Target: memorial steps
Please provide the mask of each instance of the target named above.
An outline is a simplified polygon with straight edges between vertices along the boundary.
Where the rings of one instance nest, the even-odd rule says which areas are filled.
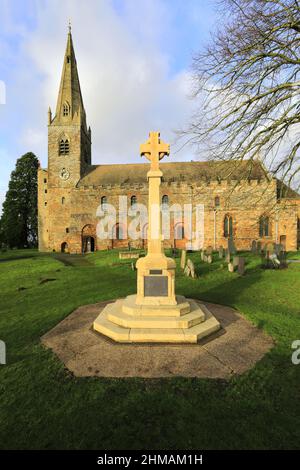
[[[132,295],[124,299],[120,299],[113,303],[107,305],[102,311],[94,322],[93,326],[94,330],[108,337],[117,342],[126,343],[136,342],[189,343],[196,343],[199,339],[203,338],[220,329],[220,324],[204,304],[198,301],[180,296],[176,296],[177,305],[170,306],[164,305],[138,305],[135,303],[136,295]]]

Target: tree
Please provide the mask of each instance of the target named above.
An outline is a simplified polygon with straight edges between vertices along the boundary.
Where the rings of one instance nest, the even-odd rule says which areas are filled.
[[[187,130],[188,140],[200,146],[206,145],[212,158],[223,160],[249,160],[248,170],[250,174],[255,160],[258,156],[273,175],[284,180],[288,186],[295,185],[300,175],[300,75],[300,8],[298,0],[222,0],[219,4],[222,16],[221,26],[213,33],[211,41],[193,60],[195,96],[199,101],[199,108]]]
[[[37,245],[37,172],[39,163],[37,157],[30,151],[17,160],[16,167],[11,176],[9,186],[3,206],[3,211],[0,223],[0,241],[11,247],[16,247],[20,248],[27,247],[32,247]]]

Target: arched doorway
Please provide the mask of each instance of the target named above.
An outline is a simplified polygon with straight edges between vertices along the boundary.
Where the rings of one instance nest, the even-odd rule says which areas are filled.
[[[95,228],[92,224],[88,224],[82,228],[82,252],[85,253],[90,253],[96,251],[96,232]]]
[[[67,242],[63,242],[61,245],[61,253],[68,253],[68,246]]]

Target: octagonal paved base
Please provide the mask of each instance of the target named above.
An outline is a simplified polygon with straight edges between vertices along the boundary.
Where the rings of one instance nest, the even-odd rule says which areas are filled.
[[[99,311],[105,307],[109,302],[104,302],[80,307],[42,337],[42,343],[51,349],[64,362],[65,366],[77,376],[122,377],[145,377],[150,378],[180,376],[190,377],[229,378],[234,374],[241,374],[254,366],[273,345],[272,338],[246,320],[232,308],[204,302],[221,324],[221,330],[196,344],[124,344],[116,343],[93,331],[92,324]]]

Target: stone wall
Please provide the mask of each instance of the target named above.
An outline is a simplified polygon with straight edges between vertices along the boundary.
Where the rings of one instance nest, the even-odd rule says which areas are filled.
[[[161,195],[168,195],[170,206],[175,203],[182,205],[191,203],[204,205],[204,247],[211,245],[217,249],[220,245],[227,247],[227,240],[224,236],[224,215],[230,215],[233,220],[233,228],[235,243],[238,249],[250,250],[252,240],[261,240],[263,244],[272,241],[280,242],[280,237],[286,237],[286,249],[291,250],[297,250],[297,216],[299,215],[300,205],[292,201],[284,204],[278,204],[276,198],[276,181],[263,181],[259,183],[255,181],[241,183],[222,181],[214,181],[209,184],[203,182],[187,183],[162,183],[161,190]],[[96,215],[102,196],[106,196],[108,202],[119,210],[119,196],[126,196],[129,207],[131,196],[136,195],[138,203],[147,205],[148,195],[148,186],[146,181],[142,184],[132,184],[80,187],[71,187],[60,182],[53,177],[53,181],[58,182],[60,186],[48,185],[48,201],[47,208],[42,207],[43,200],[40,194],[39,213],[42,240],[39,245],[41,250],[60,251],[62,243],[67,243],[71,252],[78,253],[82,252],[82,235],[89,234],[95,238],[95,249],[127,248],[128,240],[97,239],[96,230],[98,219]],[[267,213],[270,219],[270,232],[269,237],[259,238],[259,217]],[[170,239],[164,242],[165,247],[175,246],[179,248],[184,248],[187,241],[187,229],[185,240],[174,240],[174,218],[171,218]],[[142,240],[131,240],[131,247],[145,247],[147,243]],[[220,204],[216,208],[215,199],[218,195]],[[49,232],[48,238],[43,227],[47,225]],[[43,183],[39,180],[39,194]],[[193,230],[195,231],[195,220],[193,220]],[[122,229],[126,229],[126,221]],[[132,220],[128,217],[127,224]]]

